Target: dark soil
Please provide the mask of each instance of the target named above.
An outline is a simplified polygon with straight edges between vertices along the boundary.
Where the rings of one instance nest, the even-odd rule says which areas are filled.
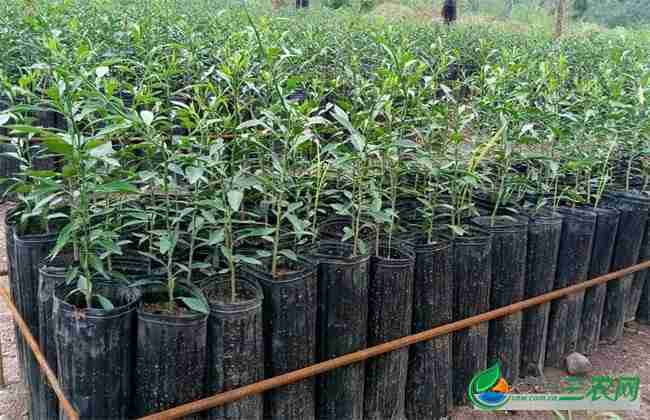
[[[170,308],[169,302],[166,301],[164,302],[144,303],[142,307],[143,311],[147,313],[161,315],[166,315],[179,316],[196,314],[197,312],[192,310],[188,308],[182,304],[173,303]]]
[[[289,267],[278,267],[276,268],[276,272],[277,276],[273,279],[277,279],[278,277],[287,276],[297,272],[299,271]]]
[[[235,300],[231,300],[231,285],[229,281],[214,284],[206,287],[203,291],[206,298],[209,302],[220,304],[227,304],[247,302],[255,299],[257,295],[257,291],[250,287],[242,287],[241,283],[236,283],[235,292]]]

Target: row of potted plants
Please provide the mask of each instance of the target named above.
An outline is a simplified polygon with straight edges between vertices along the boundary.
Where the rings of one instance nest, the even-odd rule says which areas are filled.
[[[319,11],[296,19],[268,18],[239,11],[216,12],[206,5],[153,1],[119,10],[102,2],[50,5],[37,17],[22,14],[10,23],[18,37],[3,31],[0,127],[5,144],[6,194],[18,203],[6,222],[13,295],[82,417],[142,415],[235,387],[506,304],[635,263],[643,252],[650,170],[647,132],[647,44],[631,37],[621,49],[610,34],[554,43],[539,34],[501,34],[486,28],[447,30],[415,25],[387,26],[366,17]],[[381,418],[404,411],[411,419],[445,415],[453,390],[459,403],[469,380],[489,359],[502,359],[508,380],[560,362],[566,351],[577,347],[591,351],[600,337],[619,338],[624,320],[646,310],[644,280],[640,276],[446,337],[282,389],[211,411],[212,418],[294,417]],[[25,376],[35,396],[31,412],[53,418],[57,407],[28,350],[19,349]],[[23,39],[40,41],[23,53]]]

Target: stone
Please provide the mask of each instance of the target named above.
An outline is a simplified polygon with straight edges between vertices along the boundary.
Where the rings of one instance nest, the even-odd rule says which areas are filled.
[[[590,361],[587,357],[582,354],[577,352],[573,352],[566,357],[566,365],[568,373],[572,375],[585,375],[592,371],[593,366]]]

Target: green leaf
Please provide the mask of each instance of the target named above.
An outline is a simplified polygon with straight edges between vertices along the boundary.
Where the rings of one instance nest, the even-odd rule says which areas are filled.
[[[204,170],[203,168],[197,167],[191,167],[186,170],[186,171],[189,183],[192,185],[196,183],[203,176]]]
[[[487,391],[497,384],[501,376],[500,363],[495,363],[494,365],[480,373],[475,377],[472,381],[473,386],[472,391],[476,393],[481,393]]]
[[[68,243],[71,237],[74,228],[74,224],[72,222],[64,226],[59,233],[57,238],[57,242],[54,248],[51,253],[52,257],[56,256]]]
[[[60,154],[67,157],[71,156],[73,151],[73,147],[62,139],[57,137],[50,137],[46,139],[45,138],[44,142],[48,150],[53,153]]]
[[[150,111],[145,110],[140,112],[140,116],[142,120],[147,127],[151,126],[154,120],[154,114]]]
[[[268,127],[263,121],[255,119],[251,120],[249,120],[242,123],[236,129],[240,130],[253,127],[261,127],[268,128]]]
[[[237,258],[240,261],[248,264],[255,265],[262,265],[262,263],[258,260],[254,258],[249,257],[240,255],[238,255]]]
[[[101,129],[97,133],[93,138],[102,138],[108,135],[118,131],[125,130],[131,127],[133,122],[129,121],[125,121],[125,122],[118,124],[111,125]]]
[[[231,250],[227,247],[222,245],[221,247],[220,245],[220,249],[225,258],[229,259],[228,260],[232,259],[232,254]]]
[[[113,154],[114,150],[111,142],[109,140],[108,142],[100,143],[94,147],[90,148],[90,155],[94,157],[99,158],[109,156]],[[89,144],[87,147],[93,145]]]
[[[297,261],[298,260],[298,256],[292,251],[288,249],[283,250],[279,251],[280,254],[283,255],[293,261]]]
[[[132,288],[146,286],[155,284],[160,285],[166,284],[165,283],[161,281],[151,280],[140,280],[130,284],[129,287],[134,287]]]
[[[136,186],[126,181],[113,181],[106,184],[100,185],[96,187],[96,192],[111,193],[137,193],[138,191]]]
[[[96,67],[95,71],[97,78],[102,78],[108,74],[109,72],[109,68],[105,66],[102,66],[97,68]]]
[[[178,297],[178,300],[182,301],[186,306],[192,310],[205,314],[209,314],[209,308],[206,303],[202,300],[197,298],[189,297]]]
[[[242,201],[244,196],[243,191],[237,190],[232,190],[227,193],[227,196],[229,204],[232,210],[236,212],[239,211],[240,207]]]
[[[2,126],[6,124],[10,119],[10,116],[6,114],[0,114],[0,126]]]
[[[344,242],[348,241],[350,239],[354,236],[354,232],[353,231],[350,227],[346,226],[343,229],[344,235],[341,241]]]
[[[271,234],[275,232],[275,228],[268,227],[270,228],[263,228],[247,229],[243,230],[241,235],[236,239],[241,240],[242,240],[246,238],[253,237],[263,237]]]
[[[97,294],[95,296],[99,302],[103,309],[108,310],[114,309],[114,307],[112,303],[105,297],[101,295]]]
[[[286,217],[289,220],[293,227],[296,232],[300,232],[304,231],[304,228],[302,224],[298,218],[293,214],[287,214]]]
[[[362,152],[365,148],[366,143],[364,137],[357,133],[350,135],[350,140],[353,145],[357,151]]]
[[[54,177],[58,175],[58,173],[54,171],[50,170],[28,170],[24,172],[31,177],[40,178]]]
[[[162,255],[163,254],[164,255],[172,249],[174,245],[174,241],[170,234],[166,234],[160,238],[159,248]]]
[[[83,275],[79,275],[77,279],[77,288],[82,291],[86,291],[90,290],[91,284],[89,280]]]
[[[221,229],[217,231],[211,231],[210,234],[207,244],[208,245],[212,246],[223,242],[225,237],[225,233],[223,229]]]
[[[332,114],[337,121],[346,128],[350,134],[356,133],[356,129],[352,125],[346,113],[338,106],[334,106]]]

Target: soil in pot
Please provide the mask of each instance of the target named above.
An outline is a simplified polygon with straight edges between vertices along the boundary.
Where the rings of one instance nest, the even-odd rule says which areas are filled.
[[[167,302],[167,285],[151,284],[142,288],[142,304],[137,311],[136,370],[132,414],[138,417],[157,412],[202,398],[205,390],[207,331],[207,315],[191,310],[178,301],[170,308]],[[200,291],[186,284],[177,284],[174,296],[200,296]],[[197,419],[202,416],[191,416]]]
[[[323,221],[319,228],[319,238],[325,241],[331,241],[336,242],[341,241],[345,235],[344,228],[349,227],[352,222],[352,217],[336,216]],[[360,238],[367,242],[372,242],[375,238],[376,231],[374,227],[368,224],[362,223],[363,225],[360,230]]]
[[[410,242],[415,254],[413,301],[412,333],[418,333],[452,321],[453,288],[453,247],[450,240],[437,238],[430,242],[424,237],[415,237]],[[448,334],[412,345],[409,350],[409,359],[406,390],[406,417],[410,420],[426,420],[446,417],[452,405],[452,336]]]
[[[592,250],[588,279],[592,279],[609,273],[613,256],[614,247],[620,214],[617,209],[597,208],[591,208],[597,215],[597,221]],[[588,356],[597,350],[598,346],[607,288],[605,283],[585,290],[582,318],[577,346],[577,351]]]
[[[531,215],[528,227],[527,262],[526,267],[527,276],[525,281],[524,298],[528,299],[551,291],[555,280],[558,254],[562,229],[563,218],[561,214],[546,209],[542,209]],[[550,310],[550,302],[541,305],[526,309],[523,314],[521,345],[521,355],[520,376],[542,376],[545,359],[547,332]]]
[[[318,283],[317,344],[319,360],[323,361],[367,348],[368,294],[369,256],[353,256],[351,245],[338,242],[321,242],[311,257],[318,265]],[[317,418],[324,420],[334,420],[343,419],[358,420],[363,419],[363,412],[365,373],[365,363],[356,363],[320,375],[317,380]]]
[[[246,276],[256,279],[261,286],[264,294],[263,309],[265,377],[272,377],[312,365],[316,362],[317,266],[309,261],[302,259],[283,268],[274,279],[268,266],[258,268],[254,266],[246,269]],[[265,417],[270,419],[307,420],[315,418],[315,379],[311,378],[264,393],[264,407]]]
[[[58,375],[63,391],[79,414],[81,419],[126,419],[132,417],[130,402],[134,392],[133,385],[135,364],[136,326],[136,309],[140,300],[140,294],[138,290],[113,283],[101,283],[95,280],[94,287],[96,292],[108,298],[116,308],[110,310],[90,308],[85,308],[85,302],[79,294],[68,295],[75,285],[60,285],[54,290],[53,311],[58,368]],[[67,418],[61,413],[61,419]]]
[[[490,301],[491,271],[491,247],[492,239],[489,233],[478,229],[468,229],[468,233],[464,236],[454,237],[454,322],[489,311]],[[453,383],[452,387],[455,404],[467,404],[467,390],[470,382],[474,375],[487,368],[488,334],[488,323],[483,323],[455,333],[453,337]]]
[[[367,345],[372,346],[406,336],[410,334],[412,321],[412,303],[414,255],[404,247],[396,247],[380,246],[378,255],[371,256],[368,284],[368,330]],[[408,368],[408,347],[370,359],[366,362],[365,385],[364,418],[369,420],[398,419],[404,418],[406,381]]]
[[[208,368],[207,391],[208,395],[213,395],[257,382],[264,378],[264,345],[262,311],[263,294],[258,282],[241,278],[236,281],[236,299],[232,301],[230,281],[216,281],[203,289],[210,304],[210,317],[208,325]],[[212,420],[222,419],[235,420],[261,420],[263,416],[263,396],[258,394],[209,410],[206,414],[206,418]]]
[[[620,211],[620,217],[618,231],[615,244],[611,271],[616,271],[633,265],[638,262],[650,205],[650,198],[641,194],[630,192],[618,192],[605,196],[604,206],[616,208]],[[604,312],[601,329],[601,340],[612,342],[617,341],[622,335],[626,312],[627,297],[633,294],[630,290],[633,284],[634,274],[630,274],[620,279],[613,280],[607,283],[607,291]]]
[[[597,214],[593,211],[567,207],[560,207],[556,210],[564,216],[554,289],[561,289],[587,280],[590,265]],[[558,368],[564,367],[564,357],[570,352],[575,350],[579,332],[585,291],[554,300],[551,304],[546,351],[546,365]]]
[[[524,296],[524,286],[526,273],[528,229],[528,218],[524,217],[502,216],[493,217],[479,217],[474,219],[474,223],[492,235],[491,256],[491,276],[490,309],[497,309],[521,301]],[[513,383],[519,376],[519,368],[521,360],[520,346],[523,314],[519,312],[499,319],[490,321],[489,328],[488,351],[488,364],[491,365],[497,362],[501,362],[503,376],[509,383]]]

